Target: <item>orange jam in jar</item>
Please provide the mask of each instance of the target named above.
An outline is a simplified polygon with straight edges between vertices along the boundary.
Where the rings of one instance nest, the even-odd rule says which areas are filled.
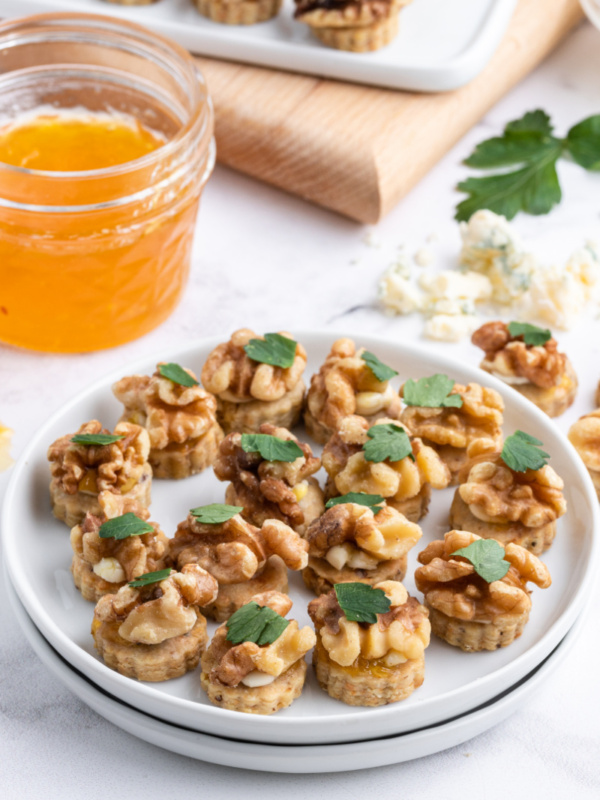
[[[91,15],[51,14],[0,24],[0,269],[0,340],[24,347],[59,352],[88,351],[117,345],[142,335],[163,321],[178,303],[189,272],[194,227],[200,195],[214,164],[213,115],[206,87],[190,56],[176,45],[129,23]]]

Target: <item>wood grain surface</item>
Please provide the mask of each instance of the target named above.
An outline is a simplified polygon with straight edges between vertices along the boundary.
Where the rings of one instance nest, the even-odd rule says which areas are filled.
[[[423,94],[378,89],[199,57],[198,62],[207,78],[215,105],[218,158],[222,163],[361,222],[374,223],[386,214],[437,162],[473,124],[511,88],[540,63],[583,17],[578,0],[520,0],[505,38],[485,70],[467,86],[449,93]]]

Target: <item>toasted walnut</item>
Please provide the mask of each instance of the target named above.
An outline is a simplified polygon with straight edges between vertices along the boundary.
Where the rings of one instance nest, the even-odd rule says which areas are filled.
[[[527,527],[535,528],[555,520],[566,512],[566,502],[562,493],[564,482],[548,464],[536,471],[530,470],[522,473],[511,470],[497,455],[495,458],[476,463],[470,468],[466,482],[461,485],[458,490],[460,496],[474,516],[483,521],[497,523],[520,522]]]
[[[568,438],[576,449],[587,468],[592,472],[600,471],[600,409],[596,409],[595,411],[583,416],[576,422],[571,427],[568,434]]]
[[[340,569],[347,565],[352,567],[362,553],[374,558],[374,566],[381,561],[401,558],[413,547],[422,535],[421,529],[393,508],[385,507],[376,514],[370,509],[357,504],[348,503],[335,506],[327,510],[323,516],[313,522],[306,533],[305,537],[309,544],[309,555],[328,560],[335,568]],[[362,561],[357,567],[364,568]]]
[[[424,595],[428,605],[450,617],[478,622],[484,622],[506,615],[520,615],[529,611],[531,602],[526,584],[529,580],[542,588],[547,588],[551,583],[549,572],[543,563],[534,555],[521,546],[511,543],[506,546],[504,558],[512,564],[503,579],[488,583],[475,572],[475,568],[463,556],[452,556],[454,552],[471,544],[481,538],[473,533],[455,530],[445,534],[444,540],[433,541],[417,558],[423,566],[418,568],[415,573],[416,586]]]
[[[371,418],[384,414],[388,417],[397,417],[400,412],[400,404],[397,396],[388,381],[378,381],[370,368],[360,356],[365,352],[364,348],[357,349],[353,341],[349,339],[339,339],[333,344],[330,352],[318,373],[312,377],[307,399],[308,418],[316,423],[317,431],[320,425],[330,433],[337,430],[344,417],[355,414]]]
[[[241,448],[241,433],[231,433],[221,443],[218,456],[214,464],[215,475],[220,481],[231,481],[231,491],[228,490],[227,501],[244,507],[242,515],[251,522],[258,524],[267,519],[279,519],[296,529],[307,521],[306,512],[312,512],[303,501],[308,489],[307,479],[320,469],[321,460],[313,455],[309,445],[301,442],[286,429],[266,423],[260,426],[259,432],[297,443],[303,454],[292,462],[265,461],[258,452],[247,453]],[[317,504],[316,514],[323,510],[322,502]]]
[[[197,563],[224,585],[247,581],[260,573],[271,555],[278,555],[290,569],[300,570],[306,566],[308,544],[301,539],[296,532],[279,520],[267,520],[260,529],[252,525],[238,514],[222,524],[204,524],[191,514],[178,526],[175,536],[171,541],[170,555],[177,564]]]
[[[391,665],[422,657],[424,650],[429,645],[430,629],[427,610],[416,599],[409,596],[402,584],[395,581],[385,581],[374,586],[385,592],[391,602],[390,610],[385,614],[378,615],[377,623],[369,625],[348,620],[339,607],[334,590],[309,603],[309,613],[321,640],[331,659],[342,666],[351,666],[360,657],[369,660],[383,659]]]
[[[414,435],[437,445],[449,445],[456,448],[466,448],[471,441],[480,438],[489,438],[495,441],[500,441],[502,436],[503,412],[504,406],[502,398],[495,390],[472,383],[465,386],[455,384],[450,394],[460,394],[463,399],[462,407],[435,408],[408,406],[401,413],[401,421],[408,426]],[[403,386],[400,391],[401,397],[403,393]]]
[[[288,368],[281,368],[254,361],[245,353],[244,346],[252,339],[262,338],[249,329],[240,329],[233,334],[228,342],[218,345],[210,354],[202,370],[201,376],[203,384],[208,390],[222,399],[238,403],[255,400],[272,401],[280,399],[300,381],[306,365],[306,353],[302,345],[297,344],[294,363]],[[292,339],[291,334],[280,331],[280,335]]]
[[[485,357],[481,365],[484,370],[491,372],[510,383],[515,378],[520,378],[543,388],[550,388],[560,384],[565,374],[567,360],[566,355],[558,352],[556,339],[552,338],[540,346],[526,345],[523,336],[512,337],[506,324],[502,322],[489,322],[474,332],[471,342],[485,351]]]
[[[158,583],[139,588],[133,588],[128,585],[124,586],[114,595],[106,595],[99,600],[95,610],[95,617],[102,622],[121,622],[118,632],[123,639],[136,644],[154,645],[191,631],[198,618],[198,607],[208,604],[216,598],[218,591],[218,585],[215,579],[197,565],[188,564],[179,572],[172,572],[170,576]]]
[[[371,426],[366,419],[355,415],[348,417],[341,423],[339,431],[331,438],[324,450],[322,458],[323,464],[337,491],[333,494],[345,494],[351,492],[361,492],[376,494],[399,501],[415,497],[426,484],[439,488],[444,488],[449,484],[450,474],[448,469],[433,449],[423,444],[421,440],[410,436],[414,461],[408,457],[396,462],[385,461],[377,463],[367,461],[362,448],[369,440],[367,432]],[[384,417],[374,424],[398,423]]]

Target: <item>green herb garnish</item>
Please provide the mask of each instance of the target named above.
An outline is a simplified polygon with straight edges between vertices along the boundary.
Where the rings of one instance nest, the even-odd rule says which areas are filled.
[[[366,363],[373,373],[376,379],[381,382],[388,381],[399,373],[390,367],[382,363],[374,354],[366,350],[361,354],[361,359]]]
[[[179,365],[175,363],[168,363],[164,364],[159,364],[158,371],[161,376],[168,379],[174,383],[187,387],[191,387],[198,386],[200,383]]]
[[[403,399],[406,405],[435,408],[440,407],[453,407],[460,408],[464,404],[461,394],[449,394],[456,383],[445,374],[435,374],[435,375],[417,380],[408,379],[403,387]]]
[[[523,336],[525,345],[533,345],[537,346],[544,345],[552,336],[550,329],[543,329],[531,324],[512,321],[508,325],[508,329],[511,336],[516,337]]]
[[[328,509],[337,505],[353,503],[367,507],[374,511],[379,511],[386,500],[381,495],[358,492],[351,492],[344,495],[332,498],[326,502],[326,508]]]
[[[289,621],[267,606],[259,606],[254,600],[239,608],[225,623],[228,630],[226,639],[233,644],[239,644],[245,642],[252,642],[260,646],[270,644],[276,641],[283,632],[287,628]]]
[[[412,445],[408,435],[404,429],[398,425],[391,423],[384,423],[370,427],[367,433],[370,441],[363,445],[364,456],[366,461],[377,463],[387,460],[395,463],[408,456],[414,461],[415,459],[412,452]]]
[[[569,155],[576,163],[590,171],[600,171],[600,114],[590,117],[571,128],[564,140],[554,136],[550,117],[540,109],[527,113],[520,119],[507,123],[502,136],[484,140],[464,162],[468,166],[483,170],[498,169],[503,170],[481,177],[469,178],[458,185],[458,189],[470,195],[457,206],[456,220],[468,221],[476,210],[487,209],[511,219],[520,211],[535,215],[546,214],[561,200],[562,194],[556,170],[556,161],[563,155]]]
[[[224,523],[243,511],[243,507],[235,506],[224,504],[210,504],[205,506],[194,508],[189,511],[200,523],[207,524],[219,524]]]
[[[461,548],[451,554],[453,556],[461,556],[468,560],[473,566],[476,573],[488,583],[502,579],[507,573],[510,567],[510,563],[504,559],[505,551],[503,547],[496,541],[492,539],[477,539],[465,548]]]
[[[550,455],[538,447],[543,444],[540,440],[524,432],[517,430],[514,434],[508,437],[505,441],[501,454],[501,458],[509,468],[517,472],[525,472],[528,470],[538,470],[545,466]]]
[[[366,583],[335,583],[334,588],[339,605],[349,621],[363,622],[373,624],[377,622],[377,614],[383,614],[390,610],[391,602],[383,590],[374,588]]]
[[[78,434],[73,436],[70,441],[73,443],[89,446],[103,446],[111,444],[125,438],[122,434],[119,435],[99,434]]]
[[[277,333],[266,333],[263,339],[252,339],[245,345],[244,349],[246,353],[252,360],[283,368],[288,368],[293,365],[295,358],[297,342],[289,338]]]
[[[152,533],[154,530],[151,525],[138,517],[133,513],[129,512],[105,522],[100,526],[99,533],[100,538],[113,538],[116,540],[122,540],[130,537],[147,533]]]
[[[173,570],[169,568],[144,574],[132,581],[130,581],[128,585],[134,588],[141,588],[161,581],[167,578]]]
[[[297,443],[291,440],[286,440],[267,434],[242,434],[241,439],[241,447],[246,453],[257,452],[267,461],[292,462],[304,455],[302,450]]]

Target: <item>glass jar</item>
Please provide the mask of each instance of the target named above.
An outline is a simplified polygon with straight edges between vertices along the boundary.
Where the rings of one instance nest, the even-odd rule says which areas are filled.
[[[160,138],[163,145],[140,157],[114,166],[66,172],[37,170],[0,162],[0,340],[23,347],[57,352],[90,351],[120,344],[148,332],[164,320],[177,304],[188,277],[194,228],[200,194],[214,167],[213,111],[206,85],[191,56],[176,44],[131,23],[97,15],[55,13],[9,21],[0,25],[0,130],[42,111],[60,114],[126,115]]]

